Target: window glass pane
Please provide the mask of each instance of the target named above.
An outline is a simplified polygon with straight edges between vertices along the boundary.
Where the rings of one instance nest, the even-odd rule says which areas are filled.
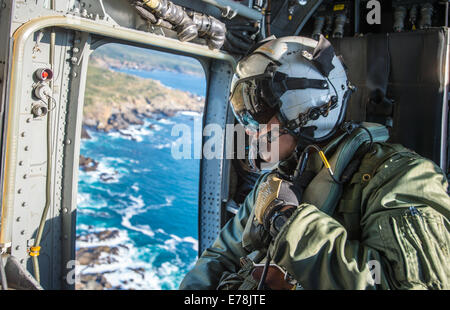
[[[187,271],[191,269],[197,257],[198,243],[197,221],[198,213],[199,159],[194,159],[193,142],[189,158],[175,159],[172,150],[180,136],[172,136],[173,127],[183,125],[191,132],[191,137],[201,144],[201,138],[193,134],[194,123],[201,128],[201,123],[206,87],[205,75],[200,63],[195,59],[117,44],[109,44],[98,48],[91,57],[86,88],[78,188],[77,237],[78,284],[76,289],[176,289]]]

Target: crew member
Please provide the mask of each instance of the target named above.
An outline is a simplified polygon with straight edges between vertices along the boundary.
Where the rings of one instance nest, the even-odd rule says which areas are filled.
[[[328,41],[322,37],[318,41],[300,36],[269,40],[239,62],[232,84],[230,102],[237,119],[249,133],[259,138],[270,136],[269,144],[278,139],[280,163],[277,168],[261,175],[237,213],[223,228],[213,245],[203,252],[195,266],[182,281],[180,289],[440,289],[450,289],[450,240],[449,227],[450,203],[447,180],[441,169],[431,161],[400,145],[387,143],[389,136],[386,128],[380,124],[344,122],[347,104],[353,88],[347,78],[345,67]],[[272,158],[266,154],[253,162],[255,168]],[[279,133],[273,134],[274,125],[279,125]],[[262,130],[261,124],[269,124]]]

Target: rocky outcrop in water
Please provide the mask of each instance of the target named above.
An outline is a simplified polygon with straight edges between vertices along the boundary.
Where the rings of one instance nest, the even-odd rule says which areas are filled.
[[[79,167],[84,171],[88,172],[92,171],[96,171],[98,167],[99,163],[91,158],[80,155],[79,162]]]
[[[91,137],[88,132],[85,126],[82,126],[81,139],[87,139],[87,140],[91,139]]]
[[[110,289],[114,288],[112,286],[106,279],[103,274],[90,274],[88,275],[81,275],[80,280],[76,285],[76,290],[101,290]]]
[[[93,290],[116,289],[123,289],[119,286],[116,287],[107,281],[105,275],[113,271],[103,271],[100,273],[84,273],[83,269],[97,266],[114,264],[118,262],[116,258],[119,254],[120,248],[128,249],[125,245],[119,244],[112,246],[104,245],[84,247],[78,248],[76,252],[76,259],[78,263],[78,267],[81,272],[78,276],[78,280],[76,284],[76,289],[81,290]],[[77,237],[77,242],[81,242],[84,244],[107,243],[116,240],[119,236],[119,230],[108,229],[83,235]],[[142,268],[127,268],[142,277],[144,277],[145,270]],[[125,279],[121,282],[125,284],[133,279]]]

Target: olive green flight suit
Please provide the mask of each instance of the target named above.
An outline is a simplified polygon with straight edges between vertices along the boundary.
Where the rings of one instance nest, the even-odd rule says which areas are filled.
[[[338,205],[331,216],[319,210],[318,206],[303,202],[281,230],[269,248],[273,262],[285,269],[303,289],[450,289],[450,236],[449,232],[450,200],[448,193],[448,183],[440,168],[430,161],[400,146],[386,143],[376,143],[374,152],[367,153],[363,158],[359,169],[345,186]],[[214,244],[203,253],[194,267],[182,281],[180,289],[216,289],[223,273],[237,273],[240,269],[240,258],[248,256],[256,262],[263,260],[266,253],[253,250],[246,231],[253,217],[253,207],[259,184],[266,178],[267,174],[261,177],[240,208],[238,213],[224,227]]]

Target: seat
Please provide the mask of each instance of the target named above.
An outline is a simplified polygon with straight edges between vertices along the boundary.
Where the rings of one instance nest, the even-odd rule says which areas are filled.
[[[448,106],[448,76],[448,28],[433,28],[428,30],[411,32],[380,34],[371,34],[360,37],[336,39],[331,40],[338,55],[342,55],[349,71],[349,79],[358,89],[349,102],[349,107],[346,116],[346,120],[379,122],[389,126],[391,138],[389,142],[400,143],[423,156],[432,160],[443,168],[448,167],[447,156]]]

